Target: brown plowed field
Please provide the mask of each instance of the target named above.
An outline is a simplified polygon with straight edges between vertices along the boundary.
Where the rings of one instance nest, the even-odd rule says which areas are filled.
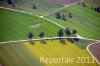
[[[100,42],[96,43],[95,43],[89,46],[89,50],[91,53],[99,62],[100,64]]]

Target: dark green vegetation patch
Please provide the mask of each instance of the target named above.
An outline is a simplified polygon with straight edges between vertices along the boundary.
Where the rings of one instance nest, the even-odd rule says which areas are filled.
[[[27,39],[28,33],[31,32],[34,34],[34,37],[38,37],[39,33],[43,31],[44,33],[45,31],[45,37],[50,37],[52,34],[52,36],[56,36],[57,32],[57,30],[60,28],[58,26],[48,21],[41,18],[38,18],[38,17],[25,14],[21,13],[8,10],[2,9],[0,9],[0,41],[4,41],[17,40]]]

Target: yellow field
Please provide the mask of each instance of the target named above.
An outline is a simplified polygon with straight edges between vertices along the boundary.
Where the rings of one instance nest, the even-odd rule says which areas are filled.
[[[91,57],[87,51],[86,50],[82,50],[74,44],[67,41],[66,40],[66,45],[65,45],[60,42],[58,41],[60,40],[56,40],[52,41],[49,40],[45,42],[47,43],[45,44],[39,42],[41,41],[35,42],[35,45],[30,44],[29,42],[25,42],[24,44],[29,51],[39,59],[41,58],[39,57],[52,58],[63,58],[61,57],[66,58],[70,59],[69,60],[73,58],[75,59],[73,60],[74,62],[75,63],[71,62],[65,63],[59,62],[61,63],[44,63],[45,66],[98,66],[98,64],[96,62],[92,63],[92,61]],[[85,63],[83,63],[79,60],[80,63],[76,63],[78,62],[78,57],[83,58],[81,57],[85,57]],[[89,56],[89,63],[87,63],[88,61],[87,57],[88,58]]]

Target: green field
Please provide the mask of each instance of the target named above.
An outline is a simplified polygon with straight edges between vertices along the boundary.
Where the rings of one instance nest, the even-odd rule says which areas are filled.
[[[17,40],[27,39],[27,36],[29,32],[32,32],[33,33],[35,38],[37,38],[40,32],[44,31],[45,33],[45,37],[56,36],[57,36],[57,32],[59,28],[58,26],[48,21],[41,18],[38,18],[38,17],[25,14],[21,13],[8,10],[2,9],[0,9],[0,41],[4,41]],[[36,24],[40,24],[40,26],[36,28],[31,28],[30,25],[35,25]]]
[[[86,38],[96,39],[100,39],[99,35],[100,37],[100,28],[99,30],[100,26],[100,22],[99,24],[100,20],[100,13],[94,11],[88,8],[85,8],[81,6],[76,4],[76,5],[71,6],[64,9],[58,12],[61,12],[61,14],[65,14],[65,15],[67,19],[67,21],[64,21],[60,19],[56,19],[55,17],[55,13],[54,13],[50,15],[46,16],[47,18],[52,20],[61,25],[65,27],[65,28],[68,27],[72,28],[77,29],[79,35]],[[71,13],[73,17],[71,20],[68,16],[69,13]]]

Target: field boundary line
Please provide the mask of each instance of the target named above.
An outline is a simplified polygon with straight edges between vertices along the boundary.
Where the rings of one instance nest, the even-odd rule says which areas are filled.
[[[55,24],[60,27],[66,29],[64,27],[53,21],[49,19],[42,16],[32,14],[32,13],[27,12],[23,11],[10,8],[0,7],[0,8],[9,10],[18,12],[31,15],[36,16],[49,21]]]
[[[94,42],[90,44],[87,46],[87,50],[91,56],[95,59],[95,60],[100,66],[100,63],[94,56],[90,51],[89,48],[90,46],[96,43],[99,43],[100,41],[96,41],[98,42]]]
[[[58,37],[52,37],[50,38],[40,38],[34,39],[22,40],[10,41],[4,42],[0,42],[0,44],[12,43],[19,42],[25,42],[30,41],[34,41],[47,40],[52,40],[61,39]],[[77,37],[62,37],[62,39],[73,38],[79,38]]]
[[[10,8],[0,7],[1,8],[10,10],[23,13],[31,15],[37,16],[44,19],[49,21],[65,29],[66,28],[53,21],[47,18],[45,18],[43,17],[53,13],[63,9],[70,6],[78,3],[83,1],[85,0],[82,0],[68,5],[66,5],[63,7],[54,11],[49,13],[42,16],[35,15],[29,12],[27,12],[15,9]],[[76,36],[78,37],[62,37],[63,39],[72,38],[76,38],[89,40],[93,40],[98,41],[93,43],[92,43],[87,46],[87,50],[91,56],[95,59],[98,64],[100,65],[99,61],[95,58],[89,50],[89,46],[91,46],[93,44],[100,42],[100,40],[90,39],[82,37],[78,35]],[[54,37],[52,38],[41,38],[43,39],[39,38],[37,39],[31,39],[34,41],[47,40],[52,40],[59,39],[59,37]],[[19,42],[26,42],[31,40],[18,40],[16,41],[10,41],[4,42],[0,42],[0,44],[12,43]]]
[[[0,8],[9,10],[18,12],[27,14],[36,16],[49,21],[53,23],[62,28],[64,29],[66,28],[53,21],[49,19],[42,16],[35,15],[31,13],[19,10],[8,8],[4,7],[0,7]],[[77,34],[76,33],[77,36],[83,39],[90,40],[96,40],[94,39],[90,39],[82,37]],[[97,41],[98,41],[98,40],[97,39]]]
[[[10,8],[2,7],[0,7],[0,8],[5,9],[11,10],[14,11],[23,13],[36,16],[49,21],[53,23],[62,28],[64,29],[66,28],[53,21],[49,19],[42,16],[31,14],[33,13],[23,11]],[[90,39],[82,37],[77,34],[76,34],[78,38],[82,39],[91,40],[99,41],[100,40]],[[10,41],[13,42],[15,41]],[[84,0],[80,0],[82,1]],[[20,41],[19,39],[18,41]],[[24,41],[23,39],[22,41]],[[4,41],[3,43],[5,43]],[[6,41],[6,43],[7,43],[7,42]]]
[[[31,15],[37,16],[40,17],[38,15],[34,15],[34,14],[30,12],[26,12],[21,10],[14,9],[6,7],[2,7],[0,6],[1,9],[5,9],[18,12]]]
[[[66,28],[57,23],[47,18],[43,17],[42,18],[51,22],[64,29]]]
[[[4,42],[0,42],[0,44],[12,43],[19,42],[25,42],[30,41],[34,41],[47,40],[56,40],[60,39],[59,37],[52,37],[50,38],[42,38],[32,39],[22,40],[10,41]],[[75,38],[83,39],[85,38],[75,37],[61,37],[61,38],[62,39]],[[95,39],[87,39],[89,40],[93,40]],[[100,41],[100,40],[95,40],[96,41]],[[86,38],[85,40],[87,40]]]
[[[76,4],[85,0],[81,0],[79,1],[68,5],[64,5],[64,7],[58,9],[47,14],[43,15],[43,17],[44,17],[51,14],[56,12],[65,8]]]
[[[43,19],[47,20],[51,22],[64,29],[66,28],[53,21],[49,19],[42,16],[35,15],[31,13],[19,10],[8,8],[4,7],[0,7],[0,8],[9,10],[18,12],[27,14],[36,16]],[[76,33],[77,36],[83,39],[90,40],[96,40],[94,39],[90,39],[82,37],[77,34]],[[98,41],[98,40],[97,39],[97,41]]]

